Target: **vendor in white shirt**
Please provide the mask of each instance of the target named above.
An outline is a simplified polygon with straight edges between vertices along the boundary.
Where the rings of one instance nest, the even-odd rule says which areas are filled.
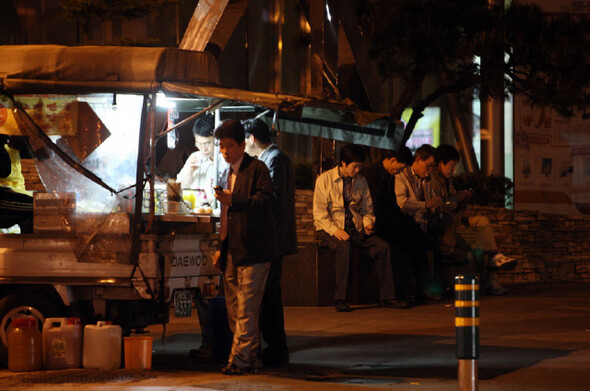
[[[214,115],[206,114],[197,119],[193,127],[193,133],[195,137],[195,144],[198,150],[190,155],[183,167],[177,176],[177,182],[180,182],[183,189],[199,189],[204,191],[204,196],[197,199],[196,208],[207,202],[211,208],[215,211],[218,207],[213,188],[217,185],[217,172],[222,172],[225,168],[225,163],[220,162],[217,158],[217,168],[215,162],[215,156],[220,154],[215,154],[215,141],[213,136],[214,126]]]

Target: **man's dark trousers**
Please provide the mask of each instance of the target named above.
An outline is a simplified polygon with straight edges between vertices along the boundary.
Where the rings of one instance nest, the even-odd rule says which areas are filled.
[[[267,280],[261,308],[260,319],[260,327],[263,339],[269,345],[263,352],[263,362],[267,365],[285,365],[288,361],[288,354],[286,334],[284,330],[284,321],[281,286],[282,262],[283,257],[279,257],[272,262]]]
[[[260,317],[260,328],[262,336],[267,345],[263,352],[262,358],[264,365],[278,367],[287,365],[289,358],[286,335],[284,329],[284,320],[281,290],[281,280],[283,256],[297,253],[297,242],[295,216],[295,182],[293,168],[289,158],[284,152],[280,151],[276,145],[271,145],[259,159],[266,164],[270,171],[275,199],[272,210],[273,222],[273,228],[277,241],[277,253],[271,264],[262,301]]]
[[[329,246],[335,253],[335,276],[336,284],[335,301],[347,300],[348,279],[350,264],[350,250],[351,246],[359,247],[362,251],[370,256],[376,263],[379,279],[381,300],[390,300],[394,298],[394,291],[390,258],[390,247],[388,243],[382,239],[374,235],[366,237],[352,236],[346,241],[341,240],[320,229],[317,233],[317,237]]]

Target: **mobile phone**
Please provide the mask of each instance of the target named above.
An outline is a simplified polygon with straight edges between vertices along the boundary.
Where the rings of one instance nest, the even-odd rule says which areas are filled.
[[[215,193],[216,192],[222,192],[222,190],[223,190],[221,186],[214,186]]]

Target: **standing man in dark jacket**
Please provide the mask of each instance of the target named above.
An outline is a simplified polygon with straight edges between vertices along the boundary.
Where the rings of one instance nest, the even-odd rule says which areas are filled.
[[[259,331],[259,311],[271,262],[276,256],[271,216],[272,200],[272,186],[269,171],[265,164],[245,153],[245,140],[244,129],[240,122],[235,120],[225,120],[215,129],[215,136],[219,141],[220,150],[226,162],[230,165],[224,176],[224,190],[216,189],[216,197],[222,204],[220,219],[220,231],[221,251],[214,256],[214,264],[219,265],[224,273],[224,282],[227,310],[230,326],[234,334],[231,350],[227,365],[220,371],[227,375],[240,375],[244,373],[256,373],[258,369]]]
[[[262,302],[260,317],[260,325],[262,336],[268,346],[263,351],[262,359],[265,366],[280,367],[288,364],[289,356],[285,331],[281,286],[282,260],[285,255],[297,253],[297,241],[295,223],[295,187],[294,174],[291,162],[288,156],[272,143],[271,131],[266,123],[259,118],[244,121],[246,140],[246,153],[257,157],[269,167],[273,188],[273,194],[274,202],[272,210],[273,229],[277,240],[278,255],[272,262]]]

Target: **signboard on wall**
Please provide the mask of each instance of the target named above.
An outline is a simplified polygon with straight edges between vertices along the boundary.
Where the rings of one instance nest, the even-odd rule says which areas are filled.
[[[21,95],[16,99],[21,106],[45,133],[49,135],[56,135],[75,136],[77,132],[76,126],[78,111],[78,102],[76,97],[68,96],[28,95]],[[8,135],[21,135],[21,130],[18,123],[19,120],[13,108],[12,101],[4,96],[0,95],[0,133]]]
[[[527,4],[533,4],[537,5],[543,9],[547,13],[558,13],[585,14],[590,13],[590,0],[519,0],[518,3]]]
[[[530,106],[523,97],[516,96],[514,102],[514,154],[515,158],[514,173],[514,181],[515,185],[514,202],[516,209],[529,209],[562,214],[590,214],[590,120],[583,119],[581,115],[565,118],[548,108]]]

